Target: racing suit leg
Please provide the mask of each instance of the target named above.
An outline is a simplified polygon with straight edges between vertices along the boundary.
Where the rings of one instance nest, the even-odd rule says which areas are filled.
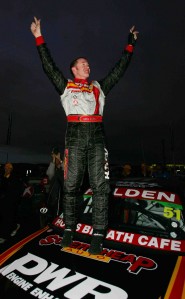
[[[108,224],[108,204],[110,188],[109,185],[109,171],[108,156],[108,152],[105,145],[104,135],[103,131],[102,124],[98,123],[100,124],[95,124],[94,134],[92,134],[89,144],[88,155],[88,167],[90,184],[93,192],[92,203],[92,216],[93,234],[99,232],[105,234]]]
[[[66,135],[66,140],[64,158],[64,200],[63,204],[64,212],[64,216],[65,228],[75,230],[77,222],[78,206],[78,199],[80,195],[80,190],[83,180],[85,170],[86,162],[86,148],[85,137],[81,129],[82,125],[78,123],[68,123]]]

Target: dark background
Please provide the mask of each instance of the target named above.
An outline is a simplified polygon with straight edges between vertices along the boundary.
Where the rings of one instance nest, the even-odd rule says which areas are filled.
[[[91,68],[91,79],[100,79],[105,76],[119,58],[122,50],[127,43],[128,30],[134,25],[139,32],[138,40],[132,61],[124,77],[114,88],[107,97],[104,115],[104,120],[110,155],[111,163],[121,163],[127,161],[134,163],[139,163],[144,160],[148,163],[168,162],[185,163],[185,149],[184,126],[185,121],[184,104],[184,65],[185,42],[184,35],[185,21],[184,14],[185,4],[184,0],[173,1],[161,0],[135,0],[131,1],[119,0],[83,1],[41,0],[37,1],[29,0],[1,1],[0,18],[0,31],[1,35],[0,50],[0,78],[1,82],[0,95],[0,159],[7,157],[13,160],[13,151],[20,154],[24,149],[24,154],[29,153],[29,160],[37,155],[37,159],[40,163],[47,159],[53,145],[59,145],[63,151],[66,123],[65,115],[59,100],[59,96],[43,72],[36,48],[34,38],[30,30],[30,26],[34,16],[41,18],[42,32],[56,63],[66,76],[70,78],[69,65],[73,58],[82,55],[88,58]]]

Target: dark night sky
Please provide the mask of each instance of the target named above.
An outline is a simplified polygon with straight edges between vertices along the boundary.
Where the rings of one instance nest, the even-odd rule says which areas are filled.
[[[41,18],[42,32],[55,61],[58,66],[69,79],[69,64],[74,57],[81,56],[86,56],[90,62],[91,70],[91,79],[102,79],[118,60],[127,41],[129,29],[134,25],[139,32],[138,41],[131,64],[121,81],[114,87],[107,97],[104,115],[104,121],[110,156],[110,163],[120,163],[128,161],[139,164],[144,158],[147,163],[163,161],[185,163],[185,140],[184,136],[185,124],[184,100],[185,70],[185,4],[184,0],[173,1],[161,0],[135,0],[131,1],[119,0],[83,1],[41,0],[37,1],[29,0],[1,1],[0,20],[1,39],[0,46],[0,78],[1,82],[0,97],[0,147],[6,144],[9,114],[12,114],[12,124],[10,146],[32,150],[43,156],[49,153],[52,146],[58,144],[63,150],[66,124],[65,114],[59,100],[59,96],[44,73],[36,50],[34,38],[30,30],[30,25],[34,16]],[[174,151],[171,150],[171,135],[174,140]]]

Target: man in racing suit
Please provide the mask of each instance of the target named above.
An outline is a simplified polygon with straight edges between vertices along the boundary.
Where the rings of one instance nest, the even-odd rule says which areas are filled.
[[[73,80],[66,79],[63,74],[57,67],[53,60],[41,33],[41,29],[40,20],[35,17],[31,25],[31,31],[35,38],[38,51],[44,71],[53,84],[60,96],[61,103],[67,117],[67,126],[65,143],[64,162],[64,216],[65,228],[61,246],[68,247],[72,242],[77,222],[77,217],[78,197],[83,180],[84,173],[87,165],[88,169],[90,185],[93,191],[92,210],[92,218],[93,234],[89,251],[92,254],[100,254],[103,248],[102,245],[108,224],[108,211],[109,183],[109,175],[108,152],[106,146],[102,120],[105,101],[105,98],[108,93],[123,75],[131,59],[138,32],[132,26],[128,38],[128,45],[126,46],[120,59],[115,66],[105,78],[99,81],[88,81],[90,70],[89,64],[86,58],[80,57],[74,60],[70,65],[70,69],[73,76]]]

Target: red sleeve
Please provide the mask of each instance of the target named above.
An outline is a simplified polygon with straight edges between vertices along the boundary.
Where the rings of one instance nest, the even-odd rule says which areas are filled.
[[[45,43],[43,36],[40,36],[35,39],[36,43],[36,46],[38,46],[44,43]]]
[[[130,44],[126,46],[125,49],[127,51],[131,53],[133,52],[133,47],[134,49],[133,45]]]

